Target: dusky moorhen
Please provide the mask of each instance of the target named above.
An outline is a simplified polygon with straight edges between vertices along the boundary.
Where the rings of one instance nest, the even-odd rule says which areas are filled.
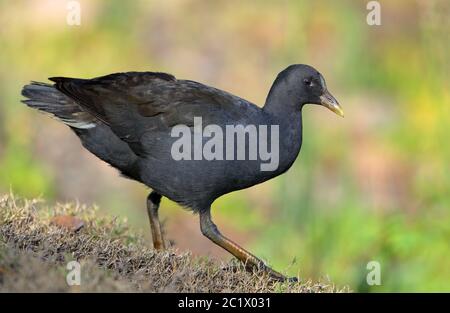
[[[164,196],[199,214],[201,231],[207,238],[228,251],[245,264],[248,269],[257,268],[263,269],[275,280],[286,280],[285,276],[268,267],[264,262],[221,234],[211,219],[211,204],[222,195],[263,182],[287,171],[296,159],[302,145],[302,108],[304,104],[320,104],[343,117],[343,112],[335,98],[328,92],[323,76],[310,65],[295,64],[279,73],[271,88],[263,107],[259,107],[250,102],[226,92],[194,81],[177,79],[170,74],[155,72],[135,72],[117,73],[91,79],[82,79],[59,77],[49,78],[54,84],[34,82],[23,87],[22,93],[27,99],[22,101],[28,106],[50,114],[70,127],[80,139],[85,148],[120,171],[122,175],[140,182],[153,189],[147,199],[147,207],[151,226],[154,248],[163,250],[166,246],[158,217],[160,199]],[[243,132],[227,133],[230,126],[240,127]],[[206,149],[208,142],[214,137],[215,142]],[[229,136],[223,142],[224,133]]]

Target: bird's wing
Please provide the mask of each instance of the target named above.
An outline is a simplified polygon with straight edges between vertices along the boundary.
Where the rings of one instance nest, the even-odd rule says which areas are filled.
[[[92,79],[79,79],[59,77],[49,78],[54,82],[57,89],[73,99],[85,110],[109,126],[116,135],[130,145],[138,154],[142,148],[141,138],[146,132],[170,132],[171,127],[181,124],[189,126],[193,125],[194,117],[202,117],[203,124],[217,124],[223,120],[239,121],[252,104],[245,100],[224,91],[189,80],[178,80],[170,74],[150,72],[129,72],[108,75]]]

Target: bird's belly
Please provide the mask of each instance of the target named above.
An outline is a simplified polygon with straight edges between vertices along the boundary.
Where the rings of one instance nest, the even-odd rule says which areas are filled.
[[[253,145],[248,142],[239,151],[239,146],[235,144],[230,154],[229,147],[225,141],[220,149],[212,149],[207,145],[208,140],[204,138],[199,142],[188,141],[182,148],[176,138],[164,136],[160,137],[152,134],[150,138],[146,139],[148,155],[140,159],[140,165],[141,181],[163,195],[186,206],[196,208],[209,205],[218,197],[230,192],[246,188],[265,181],[283,173],[291,166],[297,155],[300,148],[300,143],[293,144],[284,140],[278,144],[275,140],[270,139],[263,145]]]
[[[262,162],[258,161],[242,160],[186,160],[174,161],[176,160],[165,161],[149,158],[141,162],[141,167],[145,169],[140,171],[143,175],[141,177],[141,181],[153,189],[172,200],[195,210],[200,210],[205,206],[209,206],[214,200],[223,195],[235,191],[250,187],[270,179],[282,173],[287,169],[278,167],[275,171],[261,171]]]

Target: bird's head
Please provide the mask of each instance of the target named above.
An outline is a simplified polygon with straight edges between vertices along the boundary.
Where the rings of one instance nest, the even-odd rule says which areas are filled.
[[[331,94],[328,90],[323,76],[315,69],[308,65],[300,64],[296,64],[290,66],[280,73],[275,84],[283,86],[282,88],[286,91],[289,96],[294,98],[297,105],[303,106],[305,104],[319,104],[329,109],[335,113],[343,117],[344,113],[337,100]]]

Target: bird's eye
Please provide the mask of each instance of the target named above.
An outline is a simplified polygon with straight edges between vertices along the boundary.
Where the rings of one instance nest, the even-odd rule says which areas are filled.
[[[312,81],[308,79],[304,79],[303,81],[306,86],[311,87],[312,85]]]

